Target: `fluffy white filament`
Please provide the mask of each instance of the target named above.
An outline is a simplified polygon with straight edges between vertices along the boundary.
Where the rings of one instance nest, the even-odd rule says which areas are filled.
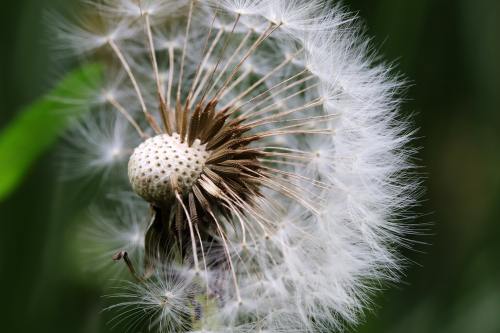
[[[230,227],[216,236],[218,245],[197,243],[195,258],[204,272],[197,275],[191,264],[170,266],[157,274],[154,281],[126,289],[125,315],[131,307],[135,326],[140,320],[162,332],[172,332],[191,310],[185,303],[200,286],[217,300],[202,306],[203,312],[195,325],[185,330],[199,332],[331,332],[356,323],[382,280],[396,280],[401,264],[394,247],[402,242],[406,226],[398,223],[405,218],[406,209],[415,203],[416,182],[411,178],[413,151],[406,147],[413,133],[398,115],[400,82],[392,76],[390,67],[376,62],[356,23],[340,8],[319,0],[220,0],[200,1],[178,0],[105,0],[90,3],[95,20],[104,22],[102,31],[89,24],[74,26],[61,22],[58,32],[61,42],[80,55],[104,49],[115,62],[108,78],[113,83],[113,94],[103,91],[99,100],[106,107],[101,112],[84,119],[70,138],[78,154],[71,155],[77,174],[117,166],[121,168],[138,142],[156,134],[150,123],[163,124],[158,112],[157,97],[161,96],[169,107],[175,104],[178,92],[183,102],[190,95],[193,103],[216,96],[221,97],[220,106],[231,106],[232,116],[251,115],[251,121],[260,122],[258,130],[267,134],[257,147],[263,151],[262,163],[269,167],[268,173],[275,176],[259,200],[259,211],[241,202],[231,202],[248,210],[247,216],[235,214]],[[233,270],[222,269],[217,263],[229,256]],[[122,232],[123,228],[100,226],[104,233]],[[103,187],[108,192],[115,193],[129,185],[123,176],[123,188]],[[216,222],[227,226],[226,217],[219,216]],[[111,241],[128,239],[126,235],[116,235]]]

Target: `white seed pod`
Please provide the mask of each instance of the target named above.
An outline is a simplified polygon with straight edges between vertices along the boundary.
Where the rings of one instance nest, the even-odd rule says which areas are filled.
[[[198,139],[190,147],[186,142],[182,142],[178,134],[174,133],[172,136],[165,134],[156,136],[141,143],[134,151],[129,160],[128,169],[129,180],[135,192],[149,202],[154,203],[161,203],[171,201],[174,196],[174,189],[179,188],[180,192],[184,193],[190,190],[199,177],[206,161],[209,155]]]

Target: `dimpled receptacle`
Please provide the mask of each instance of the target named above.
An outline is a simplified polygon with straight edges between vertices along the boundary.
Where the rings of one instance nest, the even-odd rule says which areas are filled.
[[[176,189],[180,194],[188,192],[199,177],[209,154],[199,140],[195,140],[190,147],[187,142],[181,142],[180,137],[176,132],[171,136],[166,134],[158,135],[148,139],[140,144],[134,151],[130,158],[128,166],[128,173],[130,182],[134,191],[148,202],[161,204],[173,200]]]

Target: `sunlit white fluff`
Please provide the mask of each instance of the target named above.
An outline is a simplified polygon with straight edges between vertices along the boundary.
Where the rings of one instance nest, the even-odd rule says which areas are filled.
[[[130,18],[134,19],[144,13],[156,19],[160,19],[174,15],[179,8],[182,7],[182,3],[178,1],[160,0],[153,0],[143,1],[139,4],[137,1],[131,0],[122,0],[118,1],[109,1],[97,2],[87,1],[103,14],[111,18],[118,17]]]
[[[284,125],[268,115],[285,114],[285,124],[310,119],[300,127],[306,130],[332,129],[331,135],[283,135],[266,138],[259,143],[272,151],[266,163],[285,155],[279,163],[282,180],[274,185],[286,187],[298,193],[298,199],[285,198],[275,191],[264,188],[262,198],[257,199],[258,213],[247,207],[249,215],[232,215],[233,222],[220,217],[220,222],[231,227],[227,229],[227,246],[218,234],[213,236],[219,244],[201,244],[196,255],[204,272],[196,272],[190,260],[184,266],[170,263],[169,274],[161,272],[150,282],[133,287],[127,295],[132,299],[122,304],[142,314],[140,319],[162,332],[176,331],[170,323],[179,323],[193,310],[181,302],[175,310],[163,309],[162,295],[166,290],[182,298],[202,289],[212,301],[204,305],[195,327],[184,328],[193,332],[301,332],[342,331],[346,325],[356,324],[382,280],[397,280],[401,264],[395,247],[403,241],[405,228],[397,222],[415,202],[416,184],[411,177],[413,151],[407,147],[413,133],[397,113],[401,82],[393,77],[391,68],[377,61],[356,23],[339,6],[329,7],[321,1],[294,0],[146,1],[119,0],[98,2],[95,14],[110,25],[103,34],[62,24],[59,35],[63,43],[81,55],[99,47],[113,55],[125,83],[116,85],[111,95],[103,94],[102,102],[109,106],[104,116],[82,122],[73,145],[89,159],[85,165],[78,157],[75,170],[93,172],[104,167],[119,166],[122,155],[134,148],[142,138],[154,134],[141,114],[153,114],[158,124],[155,78],[157,70],[160,78],[159,85],[168,105],[174,105],[176,92],[185,97],[192,86],[194,99],[215,93],[222,88],[220,105],[237,105],[240,113],[253,115],[255,121],[263,121],[262,128],[269,131]],[[224,87],[224,80],[235,66],[258,36],[266,36],[262,47],[256,49],[237,70],[238,75]],[[152,65],[145,20],[147,16],[159,68]],[[182,69],[187,74],[178,92],[183,48],[188,49]],[[193,18],[187,39],[184,25],[191,9]],[[232,274],[217,264],[230,258]],[[121,113],[120,122],[110,115],[113,108]],[[237,37],[225,46],[225,37],[231,33]],[[262,228],[262,220],[270,221],[270,229]],[[209,30],[212,34],[210,42],[204,43]],[[202,89],[211,82],[215,82],[210,89]],[[121,232],[116,227],[106,231]],[[111,125],[111,132],[102,125]],[[129,120],[125,127],[121,120]]]
[[[126,121],[122,118],[113,113],[101,113],[95,115],[86,115],[82,119],[78,119],[70,132],[65,135],[65,139],[67,145],[62,153],[63,159],[63,165],[65,172],[61,175],[65,178],[72,178],[84,176],[101,175],[104,177],[108,177],[113,168],[116,167],[115,172],[118,170],[124,171],[124,169],[119,167],[121,162],[126,161],[130,152],[130,148],[138,139],[128,136],[127,133],[130,129]]]
[[[117,315],[111,322],[114,327],[122,327],[125,322],[125,330],[132,331],[145,326],[148,330],[163,332],[178,332],[186,329],[185,319],[190,317],[193,305],[196,307],[194,296],[197,294],[193,284],[188,280],[178,278],[173,269],[167,266],[158,269],[153,279],[145,283],[140,284],[126,283],[119,288],[120,291],[111,296],[112,299],[118,299],[119,303],[108,308],[108,310],[121,309],[121,314]]]

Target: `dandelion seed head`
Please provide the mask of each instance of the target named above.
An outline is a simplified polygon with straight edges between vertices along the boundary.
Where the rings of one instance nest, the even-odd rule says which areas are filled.
[[[132,307],[139,321],[161,332],[314,332],[322,330],[341,331],[345,325],[355,324],[369,304],[371,295],[382,281],[396,281],[402,265],[395,247],[404,244],[409,227],[401,222],[410,218],[407,209],[417,202],[418,182],[413,179],[411,158],[415,152],[408,145],[414,135],[410,124],[398,115],[400,89],[404,85],[391,68],[377,59],[353,16],[329,2],[298,0],[118,0],[91,1],[91,13],[105,23],[101,31],[85,25],[74,28],[68,23],[60,24],[59,40],[85,56],[92,51],[106,52],[108,89],[97,92],[100,116],[93,115],[78,125],[78,140],[71,140],[77,153],[71,162],[81,163],[74,170],[91,172],[129,165],[120,185],[131,189],[149,206],[142,228],[119,231],[121,243],[138,245],[141,268],[134,266],[133,253],[124,259],[133,276],[140,282],[132,289],[131,300],[115,308]]]

